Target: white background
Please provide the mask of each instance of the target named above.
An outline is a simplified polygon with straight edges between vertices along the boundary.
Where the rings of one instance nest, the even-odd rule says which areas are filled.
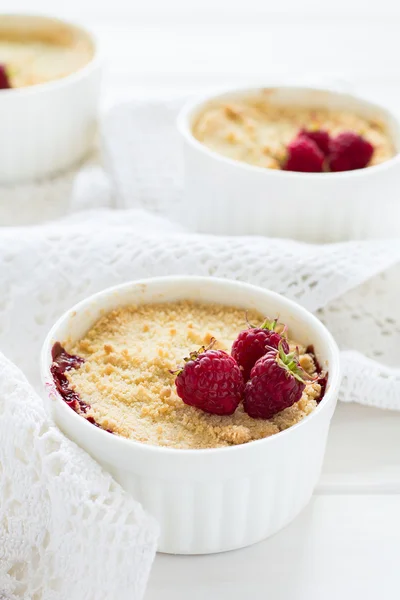
[[[106,104],[131,96],[175,95],[183,92],[228,84],[232,82],[267,81],[288,76],[353,88],[394,106],[400,105],[400,2],[388,0],[278,0],[272,1],[252,0],[65,0],[11,0],[8,4],[3,0],[1,9],[9,11],[46,12],[84,21],[100,36],[108,65],[104,91]],[[376,600],[398,600],[400,585],[398,562],[400,554],[400,415],[346,404],[340,407],[333,424],[322,480],[312,503],[293,524],[270,540],[246,550],[213,557],[157,557],[146,600],[241,600],[246,597],[255,600]]]
[[[102,40],[109,67],[107,98],[111,99],[132,93],[141,94],[174,93],[181,90],[222,85],[234,81],[265,80],[290,74],[299,77],[311,76],[335,81],[343,79],[361,91],[365,90],[379,97],[400,101],[399,73],[400,45],[400,2],[396,0],[251,0],[11,0],[2,1],[2,10],[16,11],[47,12],[85,21],[97,31]]]

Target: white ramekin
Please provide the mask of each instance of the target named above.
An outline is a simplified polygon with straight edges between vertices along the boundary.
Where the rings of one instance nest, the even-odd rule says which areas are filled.
[[[331,242],[351,239],[384,238],[400,235],[400,203],[398,197],[400,186],[400,154],[379,165],[355,171],[336,173],[298,173],[257,167],[225,157],[211,150],[193,137],[192,128],[194,120],[209,104],[221,99],[228,100],[243,96],[256,95],[267,89],[269,102],[280,105],[299,105],[350,110],[367,117],[379,117],[385,121],[397,151],[400,151],[400,121],[385,108],[352,95],[314,87],[281,86],[275,87],[230,90],[218,95],[211,95],[189,102],[182,110],[178,118],[178,128],[184,141],[184,188],[186,208],[193,226],[200,232],[231,235],[263,235],[292,238],[312,242]]]
[[[17,30],[32,29],[44,30],[55,27],[71,29],[93,46],[93,57],[87,65],[68,76],[46,83],[20,88],[0,90],[0,184],[9,184],[37,179],[55,174],[80,161],[92,147],[95,137],[101,74],[101,61],[97,42],[92,34],[78,26],[58,19],[33,15],[0,15],[0,24]]]
[[[214,278],[194,277],[164,277],[133,282],[107,289],[81,302],[64,314],[52,328],[44,344],[41,359],[42,378],[50,401],[50,411],[56,423],[65,434],[88,452],[159,521],[161,527],[160,552],[184,554],[212,553],[243,547],[264,539],[288,524],[307,504],[319,477],[331,418],[335,408],[340,380],[338,349],[332,337],[320,321],[302,307],[273,292],[244,283]],[[120,305],[179,300],[188,299],[205,302],[215,302],[257,310],[266,315],[278,315],[289,327],[294,337],[307,344],[313,344],[319,361],[330,371],[326,394],[316,410],[294,426],[269,438],[234,447],[200,450],[170,449],[142,444],[113,435],[94,426],[69,408],[56,391],[50,370],[52,345],[57,341],[70,343],[81,338],[101,314]]]

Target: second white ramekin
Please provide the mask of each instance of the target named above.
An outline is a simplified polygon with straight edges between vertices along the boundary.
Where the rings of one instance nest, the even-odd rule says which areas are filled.
[[[231,159],[216,153],[194,138],[192,131],[193,120],[212,102],[256,95],[264,91],[260,88],[231,90],[217,95],[211,95],[189,102],[182,110],[178,118],[178,127],[184,142],[184,182],[185,206],[193,227],[199,232],[230,235],[260,235],[297,239],[310,242],[332,242],[355,239],[396,237],[400,235],[400,203],[398,197],[400,186],[400,154],[379,165],[359,170],[336,173],[302,173],[262,168]],[[387,109],[352,95],[314,87],[281,86],[268,88],[268,101],[280,105],[298,105],[353,111],[363,116],[383,119],[393,140],[396,150],[400,152],[400,121]]]
[[[47,30],[53,27],[70,30],[93,46],[93,57],[89,63],[70,75],[50,82],[21,88],[0,90],[0,184],[12,184],[47,177],[62,171],[77,163],[89,152],[95,140],[101,75],[101,61],[97,42],[92,34],[80,27],[61,20],[42,16],[24,15],[0,15],[0,24],[16,30]]]
[[[168,553],[191,554],[220,552],[250,545],[271,535],[286,525],[305,507],[311,496],[320,474],[330,422],[335,408],[340,381],[338,348],[322,323],[302,307],[272,292],[247,284],[227,280],[197,277],[165,277],[132,282],[105,290],[83,301],[64,314],[51,330],[44,344],[41,359],[42,378],[50,401],[50,410],[56,423],[65,434],[92,455],[115,479],[157,519],[161,527],[159,551]],[[122,305],[177,300],[188,299],[203,302],[216,302],[260,311],[264,315],[279,315],[282,322],[287,323],[294,338],[306,344],[313,344],[319,361],[329,372],[327,392],[316,410],[296,425],[271,437],[239,446],[205,450],[170,449],[143,444],[114,435],[95,427],[68,407],[56,391],[50,370],[52,361],[51,352],[54,343],[78,340],[104,312]]]

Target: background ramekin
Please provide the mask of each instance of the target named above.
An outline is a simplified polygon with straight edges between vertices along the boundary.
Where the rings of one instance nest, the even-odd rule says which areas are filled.
[[[237,89],[191,101],[183,108],[178,118],[178,128],[184,141],[184,188],[186,209],[191,219],[191,224],[198,232],[232,235],[262,235],[291,238],[312,242],[331,242],[351,239],[384,238],[400,235],[400,154],[379,165],[359,170],[339,173],[300,173],[262,168],[230,159],[209,149],[192,135],[192,125],[196,117],[213,101],[257,94],[263,89],[268,89],[268,100],[279,105],[290,104],[350,110],[367,117],[380,117],[386,122],[397,151],[400,151],[400,121],[387,109],[352,95],[314,87],[274,86],[266,88]]]
[[[64,27],[77,32],[93,46],[93,57],[88,64],[70,75],[46,83],[20,88],[0,90],[0,184],[9,184],[31,180],[52,175],[65,169],[80,161],[92,147],[95,137],[101,74],[101,61],[97,42],[92,34],[78,26],[58,19],[33,15],[0,15],[0,22],[17,29]]]
[[[42,378],[50,401],[50,410],[56,423],[65,434],[88,452],[159,521],[161,527],[160,552],[185,554],[212,553],[243,547],[264,539],[288,524],[307,504],[319,477],[331,418],[335,408],[340,380],[338,349],[332,337],[319,320],[298,305],[272,292],[247,284],[214,278],[190,277],[164,277],[133,282],[107,289],[83,301],[64,314],[50,331],[44,344],[41,359]],[[329,370],[329,380],[326,394],[316,410],[294,426],[269,438],[234,447],[200,450],[170,449],[143,444],[112,435],[92,425],[69,408],[56,391],[50,371],[53,342],[77,341],[104,312],[121,305],[190,299],[258,309],[264,315],[279,315],[281,320],[288,324],[294,337],[305,343],[313,343],[318,360]]]

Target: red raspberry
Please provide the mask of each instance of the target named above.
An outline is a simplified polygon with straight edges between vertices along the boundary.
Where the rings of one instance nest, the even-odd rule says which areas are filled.
[[[282,170],[304,172],[321,172],[323,169],[324,155],[318,147],[316,143],[309,139],[303,136],[298,136],[287,146],[288,156],[285,164]]]
[[[299,137],[304,137],[314,142],[326,157],[329,153],[330,136],[328,131],[320,129],[321,130],[310,130],[302,129],[299,134]]]
[[[0,64],[0,89],[7,89],[11,87],[5,65]]]
[[[258,360],[251,372],[251,379],[245,384],[244,410],[250,417],[268,419],[277,413],[299,401],[306,384],[302,378],[303,372],[299,365],[296,352],[285,353],[281,344],[279,350],[269,352]]]
[[[222,350],[207,350],[203,348],[198,352],[191,353],[190,358],[185,359],[186,364],[178,374],[175,381],[178,394],[185,404],[199,408],[206,412],[219,415],[229,415],[234,413],[243,396],[244,382],[239,366],[231,356]]]
[[[231,354],[241,368],[243,373],[243,377],[245,382],[249,379],[251,370],[258,359],[268,352],[267,346],[277,349],[281,341],[285,352],[289,352],[289,346],[287,342],[280,334],[275,331],[277,320],[273,321],[266,320],[261,327],[250,327],[246,330],[240,332],[238,336],[232,345]]]
[[[366,167],[371,159],[374,151],[374,146],[364,138],[354,132],[348,131],[339,134],[330,141],[330,151],[329,162],[330,170],[336,172],[360,169]]]

